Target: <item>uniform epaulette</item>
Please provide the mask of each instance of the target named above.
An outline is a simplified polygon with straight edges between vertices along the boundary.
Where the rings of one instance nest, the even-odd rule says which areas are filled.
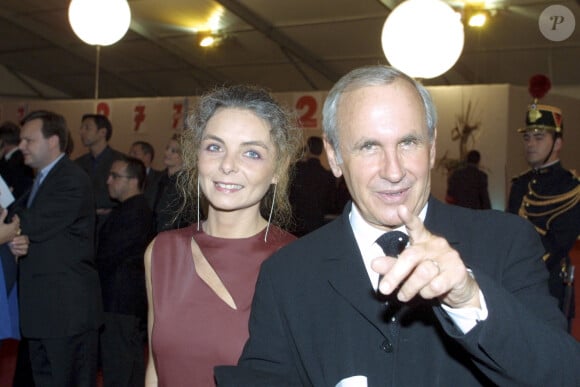
[[[515,176],[511,178],[512,183],[513,182],[520,178],[529,173],[532,169],[528,169],[522,172],[518,175]]]
[[[575,169],[566,169],[566,173],[567,172],[569,177],[573,180],[577,180],[575,181],[580,182],[580,178],[577,174]]]

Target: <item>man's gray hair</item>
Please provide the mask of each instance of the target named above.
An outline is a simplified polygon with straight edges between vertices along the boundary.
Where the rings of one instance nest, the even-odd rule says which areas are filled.
[[[342,163],[342,157],[340,152],[339,135],[339,124],[337,116],[339,102],[344,93],[350,91],[369,86],[378,86],[391,84],[398,79],[404,80],[413,86],[422,100],[425,112],[426,124],[430,141],[434,141],[434,134],[437,122],[437,114],[435,106],[429,93],[423,85],[395,68],[387,66],[378,65],[358,68],[350,72],[341,78],[333,87],[330,91],[324,103],[322,117],[323,115],[323,131],[327,140],[333,148],[337,157],[337,162]]]

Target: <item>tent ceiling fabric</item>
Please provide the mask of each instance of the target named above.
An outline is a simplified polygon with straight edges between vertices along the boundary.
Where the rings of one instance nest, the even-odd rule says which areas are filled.
[[[390,11],[399,2],[392,0],[129,0],[132,16],[131,28],[120,42],[100,49],[99,98],[196,95],[217,85],[236,83],[258,84],[275,92],[328,90],[339,77],[355,67],[372,64],[388,64],[381,49],[380,36],[383,24]],[[580,1],[503,0],[485,3],[499,11],[483,31],[466,28],[465,48],[457,64],[443,76],[423,82],[427,85],[451,85],[508,83],[525,87],[533,74],[540,73],[548,75],[554,86],[580,87],[580,73],[577,69],[580,57]],[[3,0],[0,4],[0,97],[49,98],[90,98],[94,97],[96,49],[79,40],[68,25],[68,0]],[[577,28],[568,40],[557,42],[549,41],[539,32],[538,19],[543,9],[554,4],[566,6],[576,17]],[[224,37],[220,45],[209,50],[196,45],[200,33],[193,30],[206,30],[213,19]],[[102,20],[103,28],[107,28],[107,20]]]

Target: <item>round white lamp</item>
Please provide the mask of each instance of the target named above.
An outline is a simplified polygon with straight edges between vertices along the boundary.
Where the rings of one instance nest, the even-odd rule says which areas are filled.
[[[457,61],[462,51],[464,43],[464,33],[459,14],[443,1],[437,0],[407,0],[396,7],[388,16],[382,31],[382,47],[385,55],[390,64],[413,78],[434,78],[448,71]]]
[[[104,46],[112,45],[121,39],[126,33],[129,27],[131,19],[131,12],[127,0],[72,0],[68,11],[69,21],[73,30],[78,37],[86,43],[91,45]]]
[[[122,38],[126,33],[129,27],[131,20],[131,12],[127,0],[71,0],[68,12],[69,22],[74,32],[81,40],[90,45],[96,46],[95,83],[94,94],[94,98],[98,100],[99,94],[99,78],[100,56],[100,47],[114,44]]]

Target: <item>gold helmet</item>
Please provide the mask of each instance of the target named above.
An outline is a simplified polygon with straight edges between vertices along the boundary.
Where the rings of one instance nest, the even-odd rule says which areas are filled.
[[[531,131],[550,131],[554,132],[556,138],[563,136],[563,127],[562,112],[560,108],[548,105],[538,104],[538,100],[547,93],[551,86],[550,79],[540,73],[530,78],[529,87],[529,91],[534,99],[533,103],[529,105],[526,114],[525,123],[525,127],[517,129],[521,133]]]

